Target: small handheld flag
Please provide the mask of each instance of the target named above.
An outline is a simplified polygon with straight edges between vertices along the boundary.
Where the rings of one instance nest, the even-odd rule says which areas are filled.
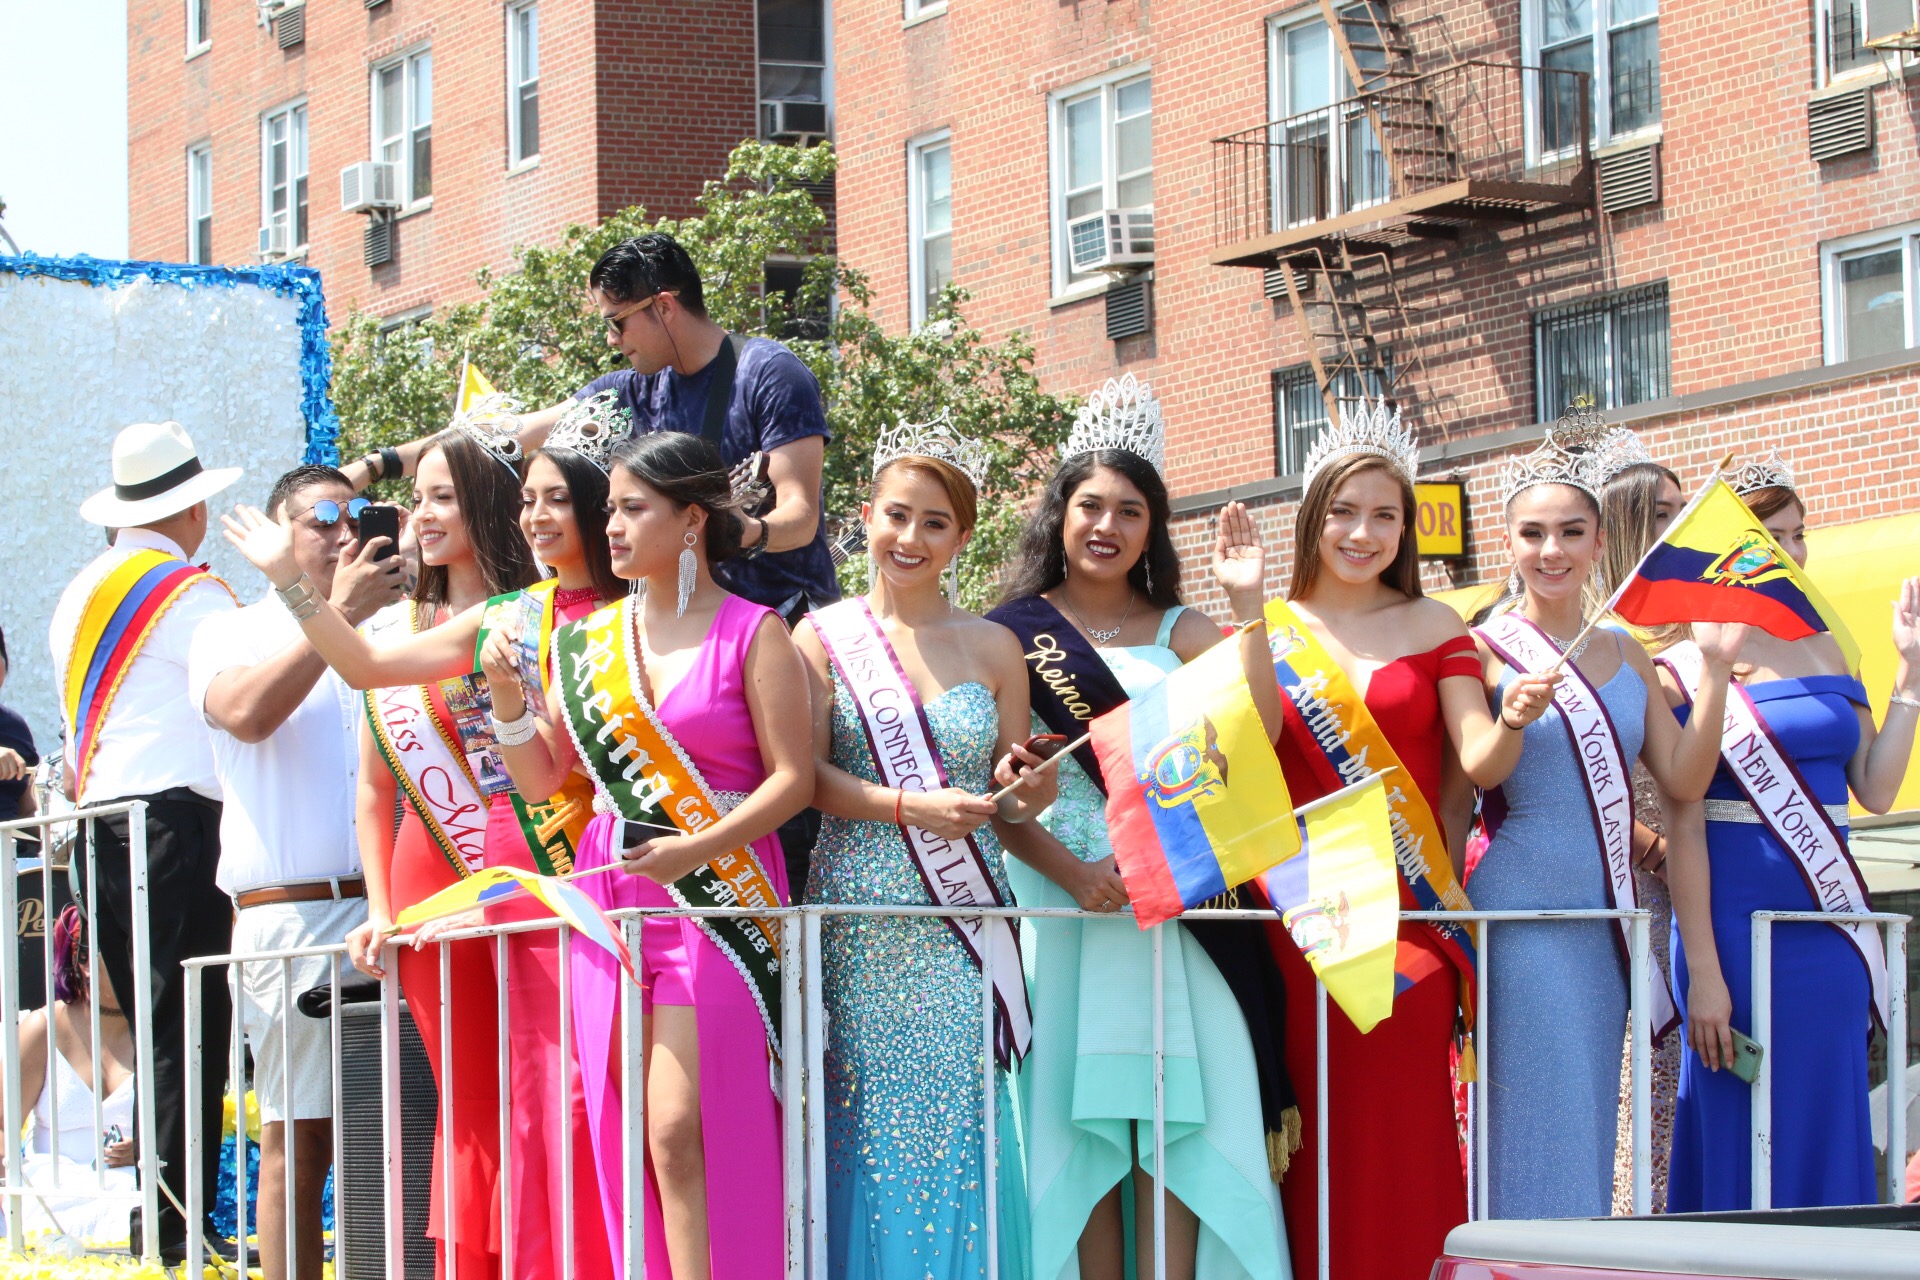
[[[1751,624],[1788,641],[1830,631],[1844,653],[1850,670],[1859,668],[1860,652],[1838,613],[1718,473],[1655,542],[1617,592],[1611,608],[1620,618],[1639,626],[1702,621]]]
[[[1399,878],[1382,775],[1377,774],[1303,809],[1298,817],[1304,833],[1298,852],[1265,873],[1261,880],[1276,914],[1333,999],[1363,1035],[1390,1014],[1396,990],[1396,959],[1399,918]]]
[[[497,390],[479,368],[463,357],[461,377],[457,393],[456,413],[466,413],[480,398],[498,395]]]
[[[1092,721],[1093,746],[1108,789],[1107,815],[1116,861],[1141,929],[1149,928],[1251,879],[1298,849],[1299,837],[1282,772],[1255,705],[1237,644],[1220,644],[1174,672],[1149,691]]]
[[[563,879],[497,866],[486,867],[398,913],[394,924],[401,930],[454,914],[503,902],[527,893],[539,901],[586,940],[609,952],[638,983],[630,954],[617,929],[585,891]]]

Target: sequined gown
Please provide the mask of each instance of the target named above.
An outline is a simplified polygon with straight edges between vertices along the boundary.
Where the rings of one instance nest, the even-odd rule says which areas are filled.
[[[1494,1218],[1557,1218],[1607,1216],[1612,1204],[1617,1098],[1628,1003],[1627,975],[1612,921],[1495,924],[1487,942],[1490,1010],[1483,1064],[1490,1085],[1490,1212]],[[1519,764],[1504,786],[1506,814],[1466,887],[1477,909],[1601,909],[1612,904],[1579,764],[1557,709],[1527,727]],[[1623,661],[1617,673],[1597,690],[1630,762],[1640,755],[1648,690],[1638,673]],[[1503,668],[1499,683],[1503,693],[1514,672]]]
[[[974,1280],[987,1274],[980,972],[944,921],[869,916],[829,918],[823,926],[829,1221],[829,1274],[840,1280]],[[894,825],[826,817],[814,855],[806,899],[810,903],[929,905],[930,898]],[[992,694],[977,681],[955,686],[925,704],[925,714],[953,785],[981,793],[989,791],[998,713]],[[1012,1280],[1028,1276],[1027,1213],[1016,1119],[1004,1073],[995,1072],[999,1276]],[[857,714],[835,672],[831,762],[859,778],[879,781]],[[983,826],[975,836],[1003,895],[1011,901],[992,828]]]

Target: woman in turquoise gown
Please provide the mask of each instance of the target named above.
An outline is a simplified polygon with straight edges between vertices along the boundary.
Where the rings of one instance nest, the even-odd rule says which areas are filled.
[[[809,904],[930,905],[934,900],[903,836],[908,826],[946,838],[954,850],[969,833],[998,900],[1012,901],[989,817],[1024,822],[1053,798],[1051,770],[996,805],[982,798],[997,789],[995,765],[1026,737],[1029,701],[1018,646],[1006,629],[954,608],[940,593],[940,576],[974,526],[974,491],[965,472],[917,455],[890,460],[882,452],[866,523],[876,579],[872,593],[809,616],[795,636],[813,672],[815,733],[822,826],[805,898]],[[1007,1280],[1027,1277],[1027,1217],[1018,1126],[1005,1070],[991,1069],[995,1148],[986,1150],[981,968],[942,919],[849,915],[825,919],[823,929],[829,1273],[838,1280],[979,1280],[987,1275],[989,1217],[997,1225],[998,1275]],[[841,659],[849,652],[847,614],[852,609],[859,641],[875,636],[911,690],[945,773],[944,785],[898,789],[884,779]],[[1025,1001],[1010,943],[1000,980],[1016,991],[1024,1026]],[[988,1159],[996,1172],[993,1211],[988,1205]]]
[[[1028,1161],[1034,1280],[1107,1280],[1152,1276],[1153,1177],[1152,937],[1127,916],[1108,921],[1033,917],[1025,921],[1022,946],[1032,998],[1035,1040],[1018,1077]],[[1017,635],[1067,638],[1085,662],[1100,661],[1130,699],[1221,639],[1220,627],[1179,603],[1179,559],[1167,534],[1168,494],[1151,460],[1125,447],[1074,450],[1086,427],[1085,414],[1023,540],[1020,567],[995,618],[1009,621]],[[1291,1274],[1252,1038],[1234,991],[1189,926],[1162,927],[1165,1094],[1167,1277],[1274,1280]],[[1125,902],[1104,817],[1105,796],[1076,756],[1060,763],[1060,797],[1035,827],[1005,828],[1010,878],[1020,905],[1118,912]],[[1262,564],[1250,560],[1242,585],[1257,610]],[[1255,959],[1265,954],[1257,933],[1249,932]]]

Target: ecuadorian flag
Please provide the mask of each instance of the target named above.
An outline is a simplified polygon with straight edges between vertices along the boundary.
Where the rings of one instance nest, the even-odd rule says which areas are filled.
[[[562,878],[544,876],[498,865],[480,870],[400,912],[394,923],[401,929],[520,897],[523,893],[533,896],[573,929],[583,939],[609,952],[638,983],[630,954],[618,930],[586,892]]]
[[[1380,774],[1315,803],[1298,815],[1304,836],[1299,851],[1263,874],[1262,885],[1288,933],[1334,1000],[1363,1035],[1389,1014],[1401,981],[1397,969],[1400,879],[1395,862],[1389,814]]]
[[[1149,928],[1255,877],[1299,848],[1298,830],[1279,763],[1256,710],[1236,643],[1227,641],[1175,671],[1153,689],[1092,722],[1092,744],[1108,787],[1107,817],[1116,860],[1141,928]]]
[[[1618,592],[1613,609],[1625,621],[1642,626],[1702,621],[1752,624],[1785,641],[1830,631],[1844,652],[1850,669],[1858,669],[1861,654],[1837,612],[1723,479],[1717,476],[1680,513]]]

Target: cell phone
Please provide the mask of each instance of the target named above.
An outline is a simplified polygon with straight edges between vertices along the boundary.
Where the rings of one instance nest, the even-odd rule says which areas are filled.
[[[397,506],[386,504],[372,504],[362,510],[358,523],[359,537],[363,545],[375,537],[384,537],[389,539],[388,545],[380,549],[373,558],[381,562],[397,553],[400,534],[400,512]]]
[[[1050,759],[1059,753],[1069,740],[1065,734],[1044,733],[1031,736],[1022,745],[1027,751],[1039,756],[1044,760]]]
[[[1736,1029],[1730,1028],[1733,1046],[1733,1056],[1728,1068],[1735,1077],[1749,1084],[1756,1082],[1764,1054],[1762,1046]]]
[[[649,841],[664,836],[680,834],[676,828],[655,824],[626,820],[623,825],[622,847],[628,849],[634,848]]]

